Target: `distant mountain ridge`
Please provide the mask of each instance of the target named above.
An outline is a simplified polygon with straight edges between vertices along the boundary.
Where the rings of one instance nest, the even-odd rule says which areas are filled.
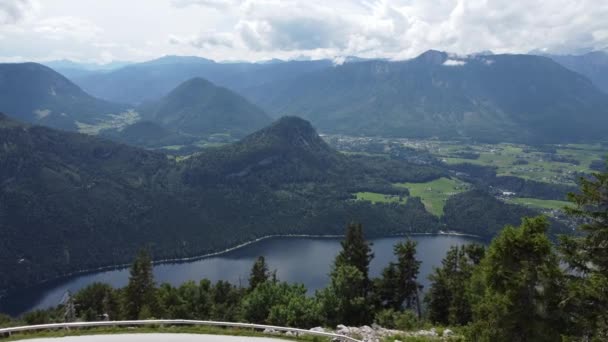
[[[561,66],[548,58],[528,55],[480,55],[465,57],[455,57],[443,52],[431,50],[411,60],[400,62],[374,61],[344,64],[330,69],[308,73],[294,79],[275,82],[245,90],[246,95],[274,116],[298,115],[310,120],[315,126],[324,131],[348,134],[411,137],[470,138],[483,141],[540,142],[552,142],[605,139],[604,127],[608,124],[608,97],[584,77]]]
[[[90,123],[109,114],[118,114],[127,110],[128,106],[98,99],[88,94],[62,75],[47,67],[36,63],[0,64],[0,110],[20,120],[63,129],[77,130],[77,122]]]
[[[595,51],[580,55],[543,55],[550,58],[564,66],[589,78],[595,85],[606,93],[608,93],[608,53],[604,51]]]
[[[166,56],[155,60],[130,65],[110,72],[76,77],[72,80],[90,93],[96,96],[110,101],[134,104],[157,100],[168,93],[180,84],[195,77],[204,78],[219,86],[226,87],[234,91],[263,84],[280,79],[291,78],[304,73],[332,66],[331,60],[307,61],[291,61],[275,63],[218,63],[205,58],[189,56]]]

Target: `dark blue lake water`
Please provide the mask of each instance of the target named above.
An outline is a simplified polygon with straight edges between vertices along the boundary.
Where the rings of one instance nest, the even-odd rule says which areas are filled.
[[[167,283],[178,285],[189,280],[197,281],[204,278],[214,281],[225,280],[246,286],[249,272],[254,261],[258,256],[263,255],[271,269],[276,269],[279,279],[294,283],[302,283],[312,292],[327,285],[331,265],[340,248],[340,238],[296,238],[273,238],[260,241],[220,255],[189,262],[155,265],[154,273],[157,283]],[[54,281],[13,294],[0,300],[0,312],[17,315],[30,310],[46,308],[58,305],[67,291],[75,292],[91,283],[98,282],[108,283],[116,287],[121,287],[127,285],[129,273],[128,268],[81,275]],[[449,247],[478,241],[470,238],[459,236],[436,235],[422,236],[413,236],[418,243],[418,259],[422,261],[419,279],[426,289],[428,284],[427,277],[435,266],[439,265]],[[375,256],[370,265],[371,276],[378,276],[389,262],[394,260],[393,245],[404,238],[392,237],[372,240]]]

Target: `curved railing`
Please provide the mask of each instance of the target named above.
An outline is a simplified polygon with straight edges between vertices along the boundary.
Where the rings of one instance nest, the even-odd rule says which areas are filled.
[[[259,324],[228,322],[189,320],[135,320],[133,321],[110,321],[88,322],[81,322],[59,323],[25,326],[5,328],[0,329],[0,338],[4,335],[11,335],[12,333],[59,329],[76,328],[104,327],[111,326],[127,326],[150,325],[184,325],[207,326],[212,326],[256,329],[260,330],[269,329],[276,331],[290,332],[298,334],[302,334],[333,338],[348,342],[362,342],[349,336],[325,332],[302,329]]]

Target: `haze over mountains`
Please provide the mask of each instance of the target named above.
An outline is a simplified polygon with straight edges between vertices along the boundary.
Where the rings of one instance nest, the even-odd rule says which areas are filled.
[[[545,55],[566,67],[587,77],[599,88],[608,94],[608,53],[604,51],[594,51],[581,55]]]
[[[436,51],[429,51],[416,58],[401,62],[353,59],[339,66],[328,60],[257,63],[220,63],[197,57],[168,56],[152,61],[131,65],[112,71],[72,79],[99,98],[135,104],[147,101],[140,109],[155,101],[158,106],[175,96],[176,86],[194,77],[199,77],[243,95],[273,116],[296,115],[306,118],[323,132],[402,137],[431,137],[535,143],[604,140],[604,128],[608,123],[608,93],[602,91],[603,52],[575,57],[552,56],[548,58],[530,55],[495,55],[488,53],[459,57]],[[168,105],[164,119],[177,115],[177,110]],[[198,104],[180,100],[182,107],[196,108]],[[183,130],[177,125],[175,120],[171,130]],[[200,122],[197,127],[210,123]]]
[[[86,91],[100,98],[112,101],[136,104],[157,99],[167,94],[181,83],[194,77],[202,77],[217,85],[227,87],[233,90],[238,90],[261,85],[269,82],[287,78],[291,78],[303,73],[332,66],[332,62],[328,60],[310,61],[293,61],[277,63],[219,63],[199,57],[177,56],[167,56],[152,61],[131,65],[111,72],[73,78],[73,80]]]
[[[347,64],[324,71],[312,72],[301,77],[252,89],[247,95],[274,115],[297,114],[310,120],[322,131],[351,134],[405,137],[437,137],[450,139],[466,137],[487,141],[550,142],[601,139],[608,124],[608,95],[602,92],[586,78],[563,67],[548,58],[525,55],[500,55],[453,58],[443,52],[429,51],[414,59],[402,62],[375,61]]]

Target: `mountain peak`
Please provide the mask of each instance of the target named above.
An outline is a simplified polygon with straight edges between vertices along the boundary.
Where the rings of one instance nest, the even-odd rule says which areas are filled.
[[[421,54],[413,60],[421,61],[430,64],[436,64],[440,65],[444,63],[448,58],[448,54],[445,52],[440,51],[431,49]]]
[[[157,122],[164,127],[179,132],[197,136],[218,133],[229,133],[236,137],[241,137],[267,124],[270,120],[264,111],[241,96],[225,88],[217,86],[205,79],[196,77],[185,81],[160,100],[141,107],[140,111],[146,119]]]
[[[301,118],[294,116],[284,116],[277,120],[269,126],[248,136],[241,142],[246,144],[262,142],[266,144],[270,144],[285,147],[298,148],[311,151],[330,150],[329,146],[323,141],[309,122]]]

